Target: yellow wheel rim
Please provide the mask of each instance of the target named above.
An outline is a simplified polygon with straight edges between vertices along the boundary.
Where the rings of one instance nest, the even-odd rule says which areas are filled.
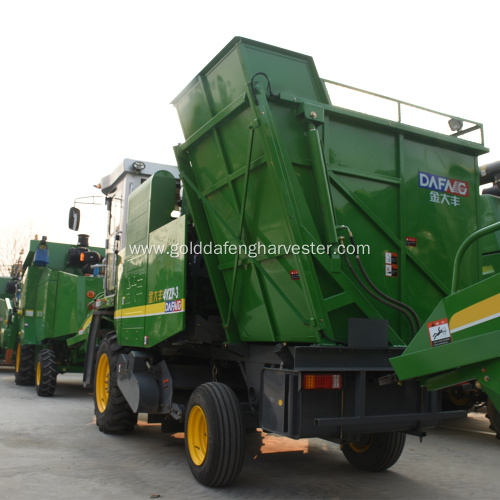
[[[449,394],[449,398],[450,400],[454,405],[459,407],[464,406],[468,403],[470,394],[470,391],[459,391],[457,388],[456,393],[454,390],[450,390],[448,394]]]
[[[19,372],[20,363],[21,355],[21,346],[22,345],[18,344],[16,354],[16,360],[15,369],[16,373]]]
[[[370,448],[372,441],[372,435],[371,435],[367,443],[363,442],[352,442],[348,443],[349,446],[354,452],[359,453],[364,453]]]
[[[106,409],[108,401],[109,396],[110,384],[110,377],[109,360],[106,354],[102,354],[99,359],[96,377],[96,381],[95,394],[97,406],[100,413],[104,413]]]
[[[36,373],[36,385],[38,386],[40,385],[41,377],[41,366],[40,362],[37,362]]]
[[[206,417],[203,410],[200,406],[196,405],[191,408],[188,419],[187,432],[188,448],[191,459],[196,466],[201,466],[205,460],[207,452],[208,442]]]

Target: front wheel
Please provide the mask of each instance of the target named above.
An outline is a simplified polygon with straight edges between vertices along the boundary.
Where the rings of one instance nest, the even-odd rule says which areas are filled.
[[[42,349],[39,354],[36,369],[36,378],[35,383],[37,394],[42,397],[48,397],[53,396],[56,388],[57,370],[56,354],[51,349]]]
[[[101,432],[108,434],[122,434],[132,432],[137,421],[137,413],[134,413],[128,404],[117,384],[117,374],[118,356],[124,351],[117,342],[116,337],[114,333],[107,336],[100,344],[98,352],[94,380],[94,397],[96,422]]]
[[[192,394],[189,400],[186,413],[185,430],[185,445],[189,467],[195,478],[202,484],[213,487],[219,487],[228,485],[233,482],[240,473],[244,457],[244,430],[241,411],[238,399],[233,390],[223,383],[211,382],[199,386]]]
[[[34,367],[35,353],[35,345],[24,345],[18,344],[17,346],[15,372],[15,384],[22,386],[29,386],[35,384],[35,371]]]
[[[342,451],[347,460],[353,465],[361,469],[376,472],[380,472],[386,470],[395,464],[403,451],[406,435],[400,432],[385,432],[365,435],[361,436],[360,440],[355,442],[348,442],[342,445]]]

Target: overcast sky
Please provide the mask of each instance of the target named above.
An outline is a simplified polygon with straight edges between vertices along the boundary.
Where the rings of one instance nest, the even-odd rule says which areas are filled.
[[[67,212],[76,197],[100,194],[93,186],[116,167],[124,157],[174,165],[173,145],[183,141],[175,110],[169,103],[209,61],[235,36],[239,35],[313,56],[320,76],[483,123],[485,130],[485,143],[492,152],[480,158],[480,164],[500,159],[500,137],[498,85],[498,1],[341,1],[279,2],[255,0],[246,3],[233,1],[87,0],[0,0],[0,119],[1,189],[0,200],[0,230],[5,234],[9,227],[30,225],[35,232],[53,241],[76,243],[76,235],[67,229]],[[91,233],[91,244],[103,246],[105,215],[103,206],[83,209],[81,231]]]

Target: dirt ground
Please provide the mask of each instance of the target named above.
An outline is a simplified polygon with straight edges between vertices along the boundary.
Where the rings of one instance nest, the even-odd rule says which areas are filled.
[[[55,396],[50,399],[37,397],[34,387],[17,387],[14,382],[14,371],[10,368],[0,367],[0,499],[147,499],[151,498],[172,499],[386,499],[500,499],[500,475],[498,465],[500,442],[489,429],[483,412],[471,414],[465,419],[444,422],[439,429],[431,430],[421,444],[416,437],[408,436],[403,456],[390,470],[382,473],[368,473],[357,470],[348,463],[337,445],[316,439],[294,440],[255,432],[248,436],[244,468],[233,486],[217,490],[201,486],[192,477],[185,459],[183,433],[172,436],[161,434],[159,425],[148,425],[141,414],[136,432],[126,436],[111,436],[100,433],[94,422],[92,396],[81,384],[81,375],[67,374],[59,377]]]

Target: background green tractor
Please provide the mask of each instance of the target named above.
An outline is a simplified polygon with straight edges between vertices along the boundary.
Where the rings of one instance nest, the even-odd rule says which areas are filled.
[[[35,385],[39,396],[50,396],[54,394],[57,375],[66,372],[81,372],[86,348],[85,341],[77,338],[93,306],[95,298],[102,294],[103,280],[97,266],[101,261],[105,251],[101,248],[89,247],[87,235],[79,235],[78,244],[74,246],[67,244],[48,242],[45,237],[40,241],[34,240],[30,241],[30,248],[23,265],[22,290],[19,307],[21,318],[21,325],[19,333],[19,348],[17,354],[15,381],[19,385]],[[76,335],[72,342],[67,341]]]
[[[0,277],[0,362],[9,365],[15,365],[17,358],[18,338],[20,318],[18,314],[18,309],[21,292],[21,283],[20,281],[22,269],[22,253],[18,261],[10,267],[10,277]]]

